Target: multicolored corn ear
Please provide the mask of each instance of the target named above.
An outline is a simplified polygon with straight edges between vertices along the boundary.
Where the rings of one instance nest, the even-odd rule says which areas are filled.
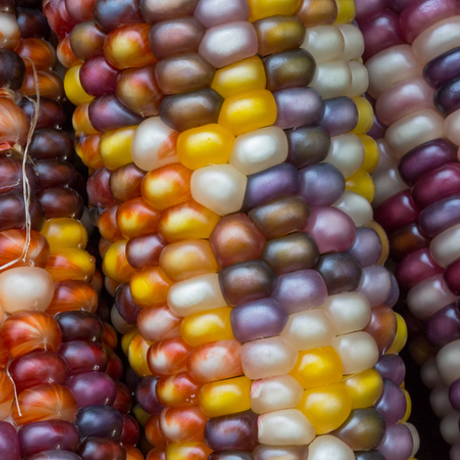
[[[92,458],[85,453],[95,443],[111,445],[125,456],[123,428],[130,423],[136,429],[135,419],[123,417],[116,406],[118,393],[125,387],[117,382],[122,376],[122,362],[115,354],[117,338],[114,329],[95,315],[98,305],[102,279],[95,270],[95,257],[85,250],[89,233],[93,230],[84,207],[83,197],[86,193],[83,179],[74,166],[75,154],[72,139],[63,129],[66,124],[63,83],[56,72],[57,60],[48,23],[36,2],[2,1],[0,8],[0,318],[0,457],[5,460],[42,459],[76,460]],[[95,423],[104,426],[105,431],[95,430]]]
[[[102,236],[100,244],[106,287],[113,293],[119,318],[117,329],[124,334],[122,344],[133,370],[142,378],[136,390],[135,414],[153,448],[147,455],[147,460],[217,460],[322,459],[327,456],[342,460],[409,460],[418,449],[418,433],[409,422],[410,399],[403,387],[405,366],[398,354],[407,338],[405,321],[391,310],[400,295],[396,279],[384,266],[390,247],[383,228],[373,218],[374,183],[371,175],[379,160],[377,142],[365,133],[372,128],[374,116],[371,103],[363,97],[368,85],[368,73],[361,60],[364,49],[363,35],[353,23],[355,2],[340,0],[188,0],[116,2],[112,0],[85,2],[76,15],[70,1],[52,0],[43,7],[61,41],[62,63],[68,67],[64,84],[68,98],[78,106],[73,117],[77,153],[92,172],[88,182],[90,213]]]
[[[359,1],[357,7],[357,20],[364,37],[366,48],[364,57],[370,80],[368,94],[375,105],[376,121],[371,133],[379,145],[380,161],[373,175],[376,188],[374,201],[375,217],[389,235],[391,258],[397,263],[396,276],[408,308],[407,317],[415,332],[411,348],[415,360],[422,366],[422,379],[432,391],[431,401],[434,412],[442,419],[440,427],[444,439],[452,445],[451,460],[460,459],[460,433],[458,425],[460,363],[457,357],[460,344],[460,317],[457,302],[460,291],[458,236],[460,219],[460,167],[458,160],[460,105],[458,101],[460,42],[459,36],[460,7],[456,1],[419,1],[404,5],[391,1],[384,3]]]

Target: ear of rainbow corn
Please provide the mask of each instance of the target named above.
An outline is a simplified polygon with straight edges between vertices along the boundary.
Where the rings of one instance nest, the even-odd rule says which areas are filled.
[[[360,2],[357,18],[365,38],[367,66],[370,80],[369,93],[376,101],[375,108],[381,129],[375,129],[375,136],[378,140],[382,160],[375,173],[376,191],[376,219],[389,233],[391,254],[399,262],[396,275],[405,295],[410,312],[426,333],[413,340],[414,357],[423,367],[422,376],[427,385],[433,390],[431,399],[433,410],[442,420],[440,427],[444,440],[453,445],[450,457],[454,460],[460,456],[460,432],[458,428],[458,382],[460,367],[455,357],[459,338],[457,299],[460,292],[458,282],[457,218],[460,208],[458,201],[459,183],[458,147],[460,142],[456,128],[460,114],[456,93],[460,74],[458,65],[460,53],[458,33],[460,10],[456,2],[431,2],[429,14],[425,8],[428,2],[420,2],[402,9],[390,6],[391,10],[372,9]],[[384,18],[387,25],[375,33],[375,25]],[[430,378],[434,370],[435,378]]]
[[[82,178],[73,166],[74,150],[70,136],[61,130],[66,123],[66,115],[61,104],[64,93],[62,82],[54,71],[56,64],[56,52],[48,41],[50,31],[45,17],[38,9],[16,8],[14,2],[3,2],[0,14],[0,84],[1,88],[0,105],[0,309],[2,322],[0,335],[0,459],[19,460],[23,458],[73,460],[88,458],[88,452],[113,450],[125,456],[125,449],[120,441],[135,443],[139,429],[135,420],[127,415],[130,397],[125,386],[117,381],[122,377],[122,362],[115,354],[117,339],[114,329],[95,315],[103,279],[95,270],[95,258],[86,251],[88,234],[83,221],[91,231],[92,227],[84,213]],[[94,419],[99,420],[100,426],[95,428]],[[130,431],[131,439],[124,433]]]
[[[172,0],[164,6],[149,0],[124,4],[97,1],[82,19],[75,16],[57,31],[61,36],[63,62],[69,67],[64,84],[68,98],[78,106],[74,116],[77,152],[93,173],[87,182],[92,216],[102,234],[100,246],[106,285],[116,297],[119,331],[126,331],[121,343],[135,372],[142,378],[135,393],[139,404],[134,411],[153,447],[147,459],[283,458],[319,460],[328,452],[338,459],[410,459],[418,449],[417,431],[408,423],[411,401],[403,388],[404,366],[397,354],[405,343],[405,322],[391,310],[398,297],[397,283],[382,265],[388,256],[388,242],[382,228],[373,221],[370,203],[374,197],[374,185],[370,175],[379,160],[376,142],[365,134],[372,126],[373,110],[362,96],[368,85],[366,68],[360,63],[364,40],[356,27],[350,24],[356,11],[353,1],[246,1]],[[44,4],[52,25],[64,21],[63,2],[53,0]]]

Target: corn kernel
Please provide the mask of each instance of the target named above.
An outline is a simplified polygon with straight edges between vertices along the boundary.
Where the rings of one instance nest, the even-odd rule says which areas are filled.
[[[230,97],[224,101],[218,120],[219,124],[231,131],[234,135],[239,135],[272,125],[275,123],[277,115],[277,109],[274,97],[270,91],[264,89],[260,90],[250,91],[242,94]]]
[[[202,386],[199,395],[199,405],[202,411],[209,417],[216,417],[241,412],[250,409],[251,405],[250,393],[252,381],[246,377],[242,376],[236,378],[209,383]]]

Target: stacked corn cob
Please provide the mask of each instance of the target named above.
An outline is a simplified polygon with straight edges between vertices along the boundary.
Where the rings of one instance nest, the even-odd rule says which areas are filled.
[[[366,42],[366,55],[370,81],[369,94],[377,100],[375,107],[378,120],[375,132],[380,148],[381,161],[374,176],[377,190],[375,202],[376,219],[390,235],[391,254],[398,263],[396,274],[400,285],[406,293],[409,310],[419,321],[427,341],[440,353],[424,365],[423,376],[428,386],[433,389],[431,400],[434,411],[442,418],[441,431],[446,441],[453,445],[451,459],[460,459],[460,433],[458,425],[460,364],[458,357],[460,330],[460,314],[456,304],[459,293],[458,251],[460,172],[457,153],[460,140],[458,129],[460,113],[458,100],[460,41],[460,5],[454,1],[424,1],[403,4],[396,2],[359,2],[358,20]],[[413,348],[416,359],[421,363],[428,358],[427,347],[421,340]]]
[[[62,82],[54,71],[57,53],[47,40],[50,32],[46,18],[34,4],[35,9],[16,7],[13,1],[2,2],[0,16],[1,106],[2,120],[0,128],[1,149],[0,160],[0,306],[2,321],[0,332],[1,369],[0,376],[0,427],[0,459],[71,460],[96,458],[94,451],[112,445],[115,450],[126,453],[119,439],[133,441],[126,433],[135,431],[136,423],[132,418],[123,417],[112,405],[127,413],[126,404],[121,403],[124,386],[115,383],[122,375],[121,361],[114,353],[117,343],[113,328],[95,316],[102,279],[95,276],[95,259],[85,250],[88,232],[80,221],[84,212],[82,196],[85,192],[82,179],[73,166],[74,152],[71,138],[61,129],[66,122],[66,116],[61,104],[64,93]],[[94,427],[99,423],[105,423],[104,430]]]
[[[102,235],[100,246],[106,285],[115,295],[119,330],[126,331],[122,343],[134,372],[143,377],[136,391],[138,403],[135,412],[154,448],[147,459],[285,458],[317,460],[324,458],[408,460],[418,448],[417,431],[406,421],[410,413],[410,399],[402,387],[405,366],[397,355],[406,340],[405,322],[391,310],[399,295],[393,275],[381,266],[388,256],[388,242],[382,228],[372,220],[373,183],[370,174],[378,162],[377,144],[365,133],[373,124],[372,106],[360,95],[367,89],[367,71],[358,60],[363,51],[362,35],[352,24],[355,3],[347,1],[188,0],[121,2],[110,0],[82,3],[52,0],[43,7],[60,39],[60,57],[68,69],[65,80],[66,95],[78,106],[74,116],[77,153],[93,172],[88,182],[91,215]]]

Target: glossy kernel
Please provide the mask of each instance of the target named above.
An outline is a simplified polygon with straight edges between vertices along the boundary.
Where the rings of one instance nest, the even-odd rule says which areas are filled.
[[[378,346],[372,336],[366,332],[362,331],[358,331],[338,337],[334,340],[333,345],[342,360],[344,374],[352,374],[361,372],[372,367],[377,363],[379,354]]]
[[[217,123],[223,100],[221,96],[211,88],[208,87],[197,90],[170,95],[165,97],[162,102],[159,109],[159,115],[166,125],[175,130],[180,132],[210,124]]]
[[[224,102],[219,117],[219,123],[228,129],[236,135],[240,135],[252,131],[275,124],[277,113],[276,103],[273,96],[268,90],[256,90],[227,98]]]
[[[238,376],[243,374],[241,363],[241,344],[235,340],[221,340],[219,341],[205,344],[193,349],[189,356],[187,365],[188,371],[194,379],[200,382],[205,383],[232,377]]]
[[[208,422],[205,429],[205,438],[206,444],[216,451],[234,450],[241,451],[253,451],[258,443],[258,429],[257,424],[258,416],[254,413],[250,411],[246,411],[241,413],[212,418]]]
[[[365,153],[364,161],[361,166],[361,169],[369,173],[373,172],[377,165],[379,160],[379,150],[378,145],[375,140],[371,137],[364,134],[357,135],[363,144]]]
[[[262,172],[285,161],[288,155],[288,150],[294,148],[290,147],[286,133],[280,127],[271,126],[242,135],[237,137],[234,143],[229,162],[234,167],[247,176]]]
[[[41,232],[46,238],[50,246],[51,251],[57,251],[68,248],[83,249],[86,247],[88,237],[86,229],[78,220],[70,218],[53,218],[46,222]]]
[[[301,47],[306,34],[306,30],[301,20],[295,16],[286,16],[276,15],[253,22],[258,36],[259,42],[259,53],[264,56]]]
[[[53,280],[49,273],[42,268],[36,267],[18,267],[3,271],[0,275],[0,304],[2,308],[1,317],[4,311],[10,314],[20,310],[38,310],[43,311],[47,309],[51,302],[53,297]]]
[[[386,352],[386,351],[394,341],[396,335],[397,321],[395,314],[389,307],[382,305],[373,308],[371,311],[371,318],[365,329],[369,334],[371,334],[377,345],[380,353]]]
[[[216,417],[249,410],[251,406],[251,399],[250,397],[252,381],[245,376],[204,384],[200,390],[199,397],[199,404],[202,411],[209,417]]]
[[[1,45],[2,49],[6,49],[13,50],[17,47],[21,40],[21,31],[17,21],[15,15],[9,14],[3,11],[0,15],[0,22],[2,26],[1,41]]]
[[[139,10],[139,2],[138,0],[131,2],[117,2],[113,3],[108,1],[101,1],[87,0],[88,5],[87,8],[87,12],[89,16],[94,17],[97,22],[106,32],[117,28],[122,24],[130,24],[142,22],[143,20],[141,13]],[[66,0],[66,4],[68,4],[70,0]],[[78,4],[82,2],[75,2]]]
[[[221,290],[217,274],[202,275],[176,283],[172,286],[168,294],[168,305],[173,312],[179,316],[184,317],[191,314],[226,306]]]
[[[186,16],[184,17],[158,22],[151,27],[149,34],[149,40],[151,49],[156,58],[160,60],[179,53],[196,52],[203,37],[205,32],[205,28],[201,22],[193,17]]]
[[[270,55],[264,58],[264,64],[267,80],[267,89],[273,92],[284,89],[303,87],[311,83],[314,77],[316,69],[316,64],[312,55],[307,51],[303,49],[294,49],[296,50],[285,51]]]
[[[101,132],[107,133],[107,132],[139,124],[142,120],[142,118],[129,110],[122,104],[114,94],[104,94],[91,101],[88,107],[88,116],[94,128]]]
[[[51,253],[50,257],[46,266],[46,269],[55,282],[73,280],[90,281],[94,275],[95,271],[95,258],[85,251],[80,249],[67,248]]]
[[[6,418],[11,414],[13,402],[15,398],[15,389],[13,383],[4,371],[0,371],[0,387],[1,391],[0,395],[0,420],[4,420]]]
[[[197,0],[176,0],[169,2],[167,7],[163,4],[159,3],[155,0],[142,0],[140,3],[141,12],[146,22],[153,23],[178,18],[176,17],[188,16],[192,15],[197,3]]]
[[[248,177],[246,193],[244,199],[244,209],[250,209],[256,206],[285,195],[296,194],[299,189],[299,173],[296,167],[290,164],[286,163],[274,166],[264,171],[252,175]]]
[[[248,214],[251,220],[265,236],[268,239],[279,237],[295,231],[302,231],[307,225],[311,212],[310,206],[302,197],[294,196],[289,197],[283,197],[258,206],[252,209]]]
[[[80,81],[84,90],[92,96],[97,97],[115,92],[115,90],[117,83],[117,78],[120,73],[121,72],[108,63],[104,56],[98,56],[89,60],[82,65],[79,73]]]
[[[126,250],[127,240],[120,240],[110,246],[104,256],[103,261],[102,268],[105,275],[119,282],[128,282],[135,271],[135,269],[129,265],[126,256]]]
[[[408,332],[406,323],[403,317],[399,314],[395,312],[396,320],[396,335],[394,340],[392,344],[386,353],[391,354],[395,354],[400,352],[404,347],[407,341]]]
[[[167,444],[162,433],[160,429],[160,415],[152,415],[147,421],[145,425],[145,435],[150,444],[158,448],[164,448]]]
[[[254,380],[264,378],[268,378],[289,373],[293,368],[297,360],[298,353],[289,343],[284,337],[277,336],[245,343],[241,349],[241,358],[244,374],[248,377]]]
[[[141,193],[145,201],[151,206],[159,210],[163,210],[170,207],[191,199],[190,186],[190,180],[192,173],[189,169],[185,168],[182,164],[174,163],[153,170],[147,173],[142,182],[141,187]]]
[[[107,352],[100,344],[81,340],[75,340],[68,342],[64,342],[60,348],[59,353],[65,360],[69,368],[71,375],[81,374],[93,371],[105,371],[107,366],[108,356]]]
[[[156,389],[158,399],[165,407],[182,407],[196,405],[198,401],[198,395],[201,384],[197,382],[186,372],[182,372],[174,375],[163,377],[158,381]]]
[[[159,234],[167,241],[171,243],[185,239],[204,238],[209,238],[212,231],[218,222],[220,218],[219,216],[193,200],[190,200],[171,207],[165,210],[161,216],[158,228]]]
[[[232,264],[226,267],[219,272],[219,282],[223,297],[229,305],[240,305],[244,303],[259,300],[270,296],[275,286],[277,278],[275,273],[266,263],[258,259]]]
[[[177,141],[177,152],[179,160],[185,167],[192,170],[196,170],[206,166],[227,163],[231,153],[234,140],[234,135],[226,127],[215,124],[211,124],[188,130],[180,134]]]
[[[158,117],[150,117],[142,122],[135,131],[132,141],[131,155],[134,163],[141,169],[146,171],[150,171],[169,164],[178,162],[176,150],[177,138],[179,134],[168,126]]]
[[[258,420],[258,426],[259,432],[258,437],[260,442],[266,445],[278,446],[279,444],[286,445],[304,445],[308,444],[314,439],[315,435],[314,427],[302,413],[295,409],[277,411],[267,414],[261,415]]]
[[[225,99],[249,91],[265,89],[266,81],[265,70],[261,59],[257,56],[253,56],[217,70],[214,76],[211,87],[215,90]]]
[[[60,100],[64,95],[64,89],[63,84],[59,76],[55,73],[51,71],[37,70],[38,89],[42,97],[46,97],[55,102]],[[27,73],[23,85],[20,90],[25,96],[35,96],[37,90],[34,77],[32,73]]]
[[[190,315],[183,319],[181,326],[181,335],[185,342],[194,347],[207,343],[219,340],[223,340],[234,339],[230,319],[230,314],[232,310],[229,306]]]
[[[361,409],[371,407],[376,403],[383,391],[383,381],[380,373],[373,369],[369,369],[357,374],[351,375],[344,378],[342,382],[347,388],[351,398],[352,404],[352,409]]]
[[[0,142],[9,142],[13,143],[18,142],[22,145],[25,144],[29,127],[29,122],[25,112],[21,108],[8,98],[2,98],[0,102],[0,114],[2,119],[9,122],[4,123],[0,132]]]
[[[346,24],[352,22],[356,14],[356,6],[354,1],[350,0],[341,0],[337,2],[337,17],[334,24]]]
[[[212,451],[204,442],[182,442],[180,443],[173,443],[168,445],[166,452],[165,460],[206,460],[209,456]],[[151,459],[149,454],[148,460],[160,460],[156,456]]]
[[[244,343],[261,338],[275,336],[282,332],[288,320],[288,315],[282,308],[280,304],[273,299],[266,298],[258,300],[240,305],[232,310],[231,317],[231,323],[233,332],[238,341]]]
[[[333,24],[337,16],[337,4],[335,0],[302,0],[296,13],[296,14],[302,21],[306,27],[313,27],[317,25],[322,25]]]
[[[76,419],[78,407],[72,392],[66,387],[56,384],[42,384],[25,390],[18,395],[18,404],[13,407],[13,419],[19,425],[23,425],[35,422],[57,419],[72,422]],[[18,411],[17,407],[21,407],[21,412]]]
[[[294,14],[300,4],[300,0],[249,0],[250,14],[249,21],[255,21],[259,19],[275,15],[282,15],[289,16]]]
[[[374,122],[374,112],[372,106],[368,100],[363,97],[354,97],[353,100],[355,103],[358,110],[358,122],[355,128],[351,132],[354,134],[361,135],[367,133],[371,129]]]
[[[142,181],[145,176],[145,172],[141,170],[135,165],[132,163],[129,164],[116,169],[110,176],[110,190],[115,200],[120,204],[124,202],[141,196],[141,185]]]
[[[147,267],[134,273],[129,280],[131,292],[133,299],[141,308],[152,307],[158,307],[166,303],[167,295],[170,287],[174,284],[159,267]]]
[[[141,269],[147,266],[154,266],[158,264],[161,253],[166,244],[162,238],[157,234],[149,234],[146,235],[130,239],[126,247],[126,255],[128,263],[133,267],[137,269]]]
[[[86,311],[93,313],[96,311],[98,302],[98,294],[92,285],[83,281],[75,280],[69,280],[61,282],[55,284],[55,287],[53,297],[46,311],[51,315],[68,311]]]
[[[181,318],[176,315],[166,306],[162,306],[155,308],[141,309],[137,317],[137,326],[141,334],[146,340],[153,341],[163,340],[180,336],[180,326],[182,318]]]
[[[89,60],[102,52],[103,43],[106,35],[94,21],[86,21],[75,26],[72,30],[69,37],[71,49],[77,58],[83,61]]]
[[[210,246],[208,240],[187,240],[175,243],[166,246],[163,250],[160,257],[159,264],[164,273],[173,281],[179,281],[196,276],[208,273],[216,273],[219,268],[215,260]]]
[[[305,391],[301,401],[297,407],[310,421],[313,425],[318,435],[327,433],[339,427],[348,417],[351,411],[351,399],[347,389],[342,383],[337,383],[328,386]]]
[[[117,226],[124,238],[128,239],[156,232],[157,227],[160,217],[160,211],[153,208],[146,203],[143,198],[139,197],[121,204],[118,208],[116,218],[117,216]]]
[[[160,418],[160,426],[165,438],[168,442],[199,442],[204,440],[204,430],[208,417],[196,406],[191,407],[177,408],[167,408],[162,411]]]
[[[340,382],[343,375],[343,370],[340,358],[336,351],[331,347],[324,347],[305,351],[301,351],[296,364],[290,374],[297,379],[304,389],[314,388]]]
[[[208,29],[205,34],[199,46],[199,53],[216,68],[220,68],[237,62],[254,55],[257,53],[257,36],[254,27],[246,21],[234,21],[218,25]]]
[[[115,170],[132,162],[133,160],[131,156],[131,145],[133,141],[133,137],[135,132],[135,127],[126,127],[107,132],[101,136],[99,146],[99,153],[104,165],[111,170]]]
[[[321,309],[310,309],[302,312],[291,314],[287,323],[281,335],[288,339],[292,346],[298,350],[309,350],[321,347],[327,347],[331,345],[337,331],[331,319],[329,314]]]
[[[371,318],[371,307],[364,295],[355,292],[344,293],[328,297],[325,303],[321,306],[325,314],[329,316],[330,320],[335,327],[336,335],[342,335],[347,333],[361,330],[367,326]]]
[[[129,363],[138,376],[143,377],[153,375],[148,365],[147,359],[147,355],[150,345],[138,332],[130,342],[128,350],[128,357]]]
[[[221,216],[227,215],[239,211],[242,207],[244,202],[247,183],[247,177],[231,165],[223,164],[222,165],[210,166],[197,170],[192,174],[191,183],[191,193],[194,200]]]
[[[164,97],[159,86],[155,76],[155,66],[150,65],[145,67],[128,69],[124,70],[118,77],[116,89],[116,95],[124,105],[137,114],[146,117],[158,115],[160,104]]]
[[[186,53],[162,59],[155,67],[155,74],[161,91],[166,95],[174,94],[201,89],[210,86],[214,76],[215,70],[202,56],[197,53]]]
[[[106,36],[103,47],[105,55],[109,62],[115,67],[119,69],[123,69],[133,67],[141,67],[153,64],[157,62],[150,49],[148,38],[150,26],[144,23],[130,25],[124,25],[112,31]]]
[[[315,264],[319,256],[319,251],[314,239],[307,233],[301,232],[274,239],[267,242],[261,255],[261,259],[263,260],[279,275],[299,270],[312,268]]]
[[[265,245],[265,238],[263,235],[245,214],[234,214],[223,218],[218,222],[210,236],[209,241],[215,257],[218,263],[222,268],[232,264],[249,260],[259,258]]]
[[[353,410],[348,418],[340,428],[334,432],[335,436],[344,442],[355,451],[368,451],[377,448],[382,440],[386,430],[386,426],[384,420],[376,410],[370,408],[366,409]]]
[[[303,388],[295,378],[290,375],[280,375],[270,378],[254,381],[251,388],[251,410],[258,414],[270,413],[274,411],[286,409],[291,409],[297,406],[301,399],[303,394]]]
[[[375,194],[375,187],[374,182],[372,178],[369,173],[362,169],[360,169],[352,175],[347,178],[346,185],[346,190],[349,190],[359,194],[364,197],[367,201],[371,202],[374,198]]]
[[[186,362],[188,358],[191,348],[180,338],[173,338],[171,339],[163,340],[152,345],[148,351],[147,358],[149,366],[153,374],[160,376],[173,375],[179,372],[185,371]]]
[[[83,103],[90,102],[93,98],[93,96],[89,95],[83,88],[81,84],[79,74],[81,65],[73,67],[67,71],[64,80],[64,87],[66,95],[71,102],[76,105],[85,104]]]
[[[228,22],[239,21],[247,21],[249,17],[249,6],[246,0],[238,0],[230,2],[226,2],[225,0],[219,0],[216,2],[212,0],[203,0],[198,2],[194,15],[198,20],[208,28],[217,25]]]
[[[58,420],[53,420],[49,421],[39,422],[22,426],[18,433],[19,441],[21,448],[21,454],[27,456],[33,456],[45,450],[57,449],[61,449],[65,451],[73,452],[77,450],[80,441],[80,437],[77,429],[72,423]]]
[[[76,153],[87,167],[96,170],[104,166],[104,164],[99,151],[99,147],[101,135],[99,134],[94,134],[81,139],[76,143],[75,148]]]
[[[12,361],[9,367],[8,371],[16,387],[16,391],[18,394],[24,390],[42,384],[43,382],[67,385],[69,377],[69,370],[67,364],[59,354],[48,351],[37,350],[26,354]]]
[[[31,61],[37,70],[52,70],[56,63],[56,54],[54,48],[49,43],[44,40],[41,40],[37,38],[23,38],[15,51],[24,61],[27,69],[30,70],[32,67]]]

